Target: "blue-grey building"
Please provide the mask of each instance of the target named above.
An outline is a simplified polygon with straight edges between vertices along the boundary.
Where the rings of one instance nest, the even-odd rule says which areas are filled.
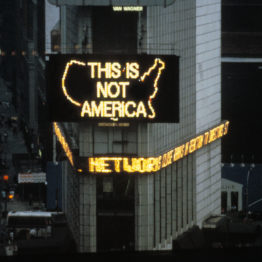
[[[261,164],[223,164],[222,171],[222,178],[241,184],[243,186],[242,195],[242,200],[243,206],[238,208],[246,211],[248,206],[248,211],[255,212],[261,212],[262,210],[262,166]]]
[[[46,193],[46,206],[47,210],[62,210],[62,164],[60,161],[59,163],[47,162],[46,175],[47,186]]]

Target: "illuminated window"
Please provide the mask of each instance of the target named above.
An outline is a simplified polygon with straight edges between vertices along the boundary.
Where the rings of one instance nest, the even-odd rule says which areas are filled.
[[[224,191],[222,192],[221,193],[221,213],[224,214],[227,212],[227,196],[228,198],[227,193],[228,192]]]

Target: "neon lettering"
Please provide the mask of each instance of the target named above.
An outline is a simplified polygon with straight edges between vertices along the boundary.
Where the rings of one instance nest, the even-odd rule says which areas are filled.
[[[74,64],[81,66],[87,66],[89,70],[88,70],[91,79],[99,79],[103,78],[108,79],[118,79],[124,75],[125,75],[126,79],[138,79],[140,75],[139,69],[140,65],[136,62],[126,62],[124,69],[119,62],[107,62],[103,63],[99,62],[89,62],[85,63],[77,60],[72,60],[66,64],[62,79],[62,90],[66,98],[75,105],[81,108],[80,117],[98,118],[101,117],[110,119],[116,121],[120,118],[128,117],[129,118],[155,118],[156,113],[152,105],[152,100],[155,98],[158,91],[158,82],[162,71],[165,67],[165,63],[160,59],[156,58],[153,65],[140,77],[139,81],[144,81],[151,73],[155,69],[157,69],[157,74],[153,82],[154,89],[153,93],[149,96],[147,103],[148,107],[151,112],[146,112],[148,110],[143,101],[133,101],[119,100],[127,98],[127,88],[131,83],[128,81],[104,81],[106,82],[98,81],[96,83],[96,98],[109,98],[113,100],[99,100],[83,101],[82,103],[72,98],[68,92],[66,85],[66,78],[67,78],[70,66]]]
[[[67,143],[65,137],[63,135],[61,130],[56,122],[54,122],[53,125],[55,133],[65,153],[67,157],[68,158],[71,165],[74,166],[73,157],[73,156],[68,144]]]

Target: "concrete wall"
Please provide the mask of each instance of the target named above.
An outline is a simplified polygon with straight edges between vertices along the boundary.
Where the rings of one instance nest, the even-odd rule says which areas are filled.
[[[220,122],[220,108],[221,104],[220,91],[220,1],[177,0],[174,5],[166,8],[154,7],[147,9],[147,51],[151,54],[175,54],[180,56],[180,83],[180,124],[156,124],[148,125],[147,134],[148,145],[139,151],[139,155],[158,155],[169,150],[175,145],[181,143],[187,138],[200,132]],[[204,148],[151,176],[141,178],[138,182],[137,188],[136,215],[136,248],[140,250],[161,249],[170,249],[172,245],[172,240],[195,223],[201,226],[203,219],[212,214],[220,214],[220,193],[221,181],[220,140]]]
[[[88,125],[82,123],[79,128],[79,155],[88,157],[97,154],[115,154],[128,153],[133,155],[137,153],[140,143],[137,142],[137,134],[139,133],[136,126],[122,129],[116,128],[99,127]],[[96,252],[97,248],[96,243],[96,223],[97,219],[96,214],[96,176],[79,176],[79,203],[77,203],[79,210],[79,252]]]
[[[64,210],[67,220],[68,224],[72,233],[77,246],[79,251],[80,243],[80,217],[79,213],[80,209],[79,201],[80,197],[79,190],[79,177],[74,174],[69,162],[65,161],[64,160],[62,167],[62,185],[63,189],[62,196],[63,212]]]
[[[74,53],[75,51],[75,47],[74,47],[78,42],[78,22],[77,18],[78,12],[78,7],[70,6],[61,6],[60,13],[60,20],[61,26],[60,24],[61,32],[61,49],[62,53]]]
[[[179,82],[180,88],[180,124],[155,124],[149,125],[147,130],[148,142],[147,147],[140,151],[139,154],[144,155],[158,155],[167,151],[175,145],[195,133],[195,21],[195,8],[194,1],[176,1],[174,5],[166,8],[154,7],[147,9],[147,51],[151,54],[175,54],[180,56]],[[137,228],[136,232],[137,239],[136,246],[137,250],[170,249],[172,246],[172,239],[181,232],[186,229],[191,225],[193,214],[193,175],[192,171],[193,167],[194,157],[190,156],[175,164],[166,168],[151,176],[141,178],[138,182],[138,197],[141,201],[136,201]]]
[[[220,122],[221,120],[221,0],[202,0],[196,1],[196,132],[200,132]],[[219,214],[221,209],[221,141],[219,140],[206,147],[196,153],[196,221],[198,225],[201,225],[203,219],[211,213]]]
[[[61,47],[62,53],[92,53],[92,29],[91,31],[92,25],[92,14],[91,9],[87,7],[69,6],[61,6],[61,17],[60,21],[61,25]],[[86,42],[84,40],[86,36]]]

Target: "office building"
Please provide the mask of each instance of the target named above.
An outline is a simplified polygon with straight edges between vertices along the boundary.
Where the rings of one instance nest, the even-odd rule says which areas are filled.
[[[54,130],[65,151],[69,161],[64,162],[62,179],[63,187],[62,201],[63,207],[78,247],[78,252],[97,252],[109,250],[171,250],[173,240],[194,225],[202,226],[202,222],[210,216],[220,214],[221,210],[221,137],[227,134],[228,122],[221,121],[221,0],[136,1],[140,8],[127,11],[122,7],[130,5],[130,1],[90,1],[48,0],[48,2],[60,8],[60,21],[59,25],[60,45],[57,50],[63,54],[108,55],[174,55],[179,57],[179,121],[175,123],[133,123],[127,126],[103,126],[83,121],[77,122],[54,122]],[[130,160],[146,161],[150,158],[159,161],[150,172],[144,174],[137,169],[135,174],[127,168],[123,174],[117,167],[119,161],[124,162],[126,158]],[[89,162],[89,173],[74,165],[77,157],[86,158]],[[109,168],[109,162],[115,164],[115,168]],[[95,169],[97,174],[91,174]]]
[[[257,120],[257,116],[261,115],[261,107],[257,106],[260,102],[262,78],[262,51],[261,47],[262,37],[262,28],[260,20],[260,16],[262,8],[261,2],[254,0],[249,1],[245,0],[237,1],[232,0],[226,1],[222,1],[222,46],[221,50],[222,54],[222,116],[230,121],[231,125],[231,133],[222,141],[222,159],[223,163],[237,163],[260,164],[262,160],[261,152],[258,146],[257,141],[259,140],[260,124]]]
[[[13,188],[18,181],[18,174],[43,171],[47,155],[46,150],[48,143],[48,129],[45,124],[46,120],[46,98],[44,68],[45,70],[44,57],[44,19],[45,10],[43,1],[15,1],[2,1],[0,14],[1,42],[0,48],[1,58],[1,93],[1,136],[5,133],[5,141],[1,141],[1,153],[0,158],[5,164],[5,169],[1,169],[1,173],[9,175],[9,183]],[[38,194],[34,197],[38,200]]]

